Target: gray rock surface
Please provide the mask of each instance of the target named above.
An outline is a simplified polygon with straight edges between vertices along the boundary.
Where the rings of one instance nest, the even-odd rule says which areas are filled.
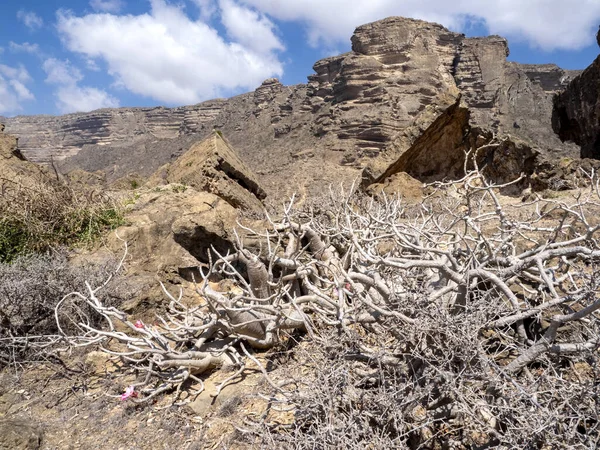
[[[581,146],[581,158],[589,158],[600,159],[600,55],[592,64],[570,83],[566,89],[555,97],[552,121],[553,127],[562,140],[572,141]]]
[[[82,168],[89,171],[104,170],[109,181],[134,173],[147,177],[165,163],[175,160],[195,142],[205,138],[215,129],[221,130],[248,167],[257,174],[265,191],[274,201],[295,192],[301,195],[319,194],[327,184],[357,179],[365,168],[371,181],[401,170],[425,181],[458,175],[465,149],[495,136],[514,143],[508,146],[518,153],[526,147],[528,156],[514,155],[512,170],[520,171],[579,153],[575,144],[561,142],[551,128],[552,96],[576,74],[551,65],[536,66],[507,62],[508,46],[502,37],[469,38],[433,23],[396,17],[357,27],[353,36],[351,52],[317,61],[306,85],[284,86],[275,79],[268,79],[255,91],[225,100],[216,100],[181,108],[130,108],[110,109],[58,117],[37,116],[6,119],[7,131],[19,136],[22,154],[35,161],[64,158],[63,170]],[[519,176],[513,172],[500,177]]]

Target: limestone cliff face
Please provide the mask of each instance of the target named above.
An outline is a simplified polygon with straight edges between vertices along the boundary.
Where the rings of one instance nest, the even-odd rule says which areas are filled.
[[[309,77],[309,94],[316,115],[316,131],[329,139],[329,144],[344,152],[344,162],[369,168],[376,179],[396,171],[405,171],[426,179],[454,176],[461,167],[460,159],[464,153],[467,135],[474,132],[487,136],[512,136],[523,142],[543,158],[555,159],[559,155],[571,155],[576,151],[574,146],[561,143],[554,134],[550,125],[552,95],[563,87],[574,74],[550,65],[543,66],[523,65],[506,61],[509,51],[506,40],[500,37],[468,38],[431,23],[400,18],[389,19],[358,27],[352,39],[353,52],[318,62],[315,66],[316,75]]]
[[[552,121],[554,129],[563,140],[570,140],[581,146],[581,158],[589,158],[600,159],[600,55],[591,65],[569,84],[566,90],[555,97],[554,102],[554,108]]]
[[[96,110],[89,113],[78,113],[61,116],[18,116],[14,118],[0,119],[6,126],[8,131],[20,138],[19,147],[29,160],[42,163],[49,162],[51,156],[57,161],[76,154],[86,145],[104,146],[130,142],[141,136],[149,136],[160,139],[174,138],[182,134],[189,134],[197,132],[203,123],[214,120],[225,100],[213,100],[202,104],[175,108],[125,108]]]
[[[306,85],[284,86],[275,79],[266,80],[256,91],[226,100],[217,100],[180,108],[123,108],[57,117],[19,117],[5,120],[8,131],[20,137],[20,148],[26,157],[39,162],[64,158],[64,169],[104,170],[110,180],[131,172],[148,176],[162,165],[177,158],[195,142],[206,137],[215,129],[221,130],[251,170],[259,176],[261,184],[269,196],[277,198],[292,192],[318,192],[328,183],[357,178],[365,168],[373,181],[401,170],[427,181],[460,174],[463,152],[470,146],[497,137],[513,142],[506,151],[526,153],[511,156],[517,170],[544,162],[578,154],[575,144],[561,142],[551,129],[552,96],[566,85],[575,74],[551,65],[537,66],[507,62],[508,46],[502,37],[469,38],[433,23],[396,17],[357,27],[353,36],[351,52],[317,61]]]

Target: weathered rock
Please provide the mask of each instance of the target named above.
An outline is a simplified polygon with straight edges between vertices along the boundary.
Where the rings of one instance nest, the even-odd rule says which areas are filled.
[[[201,142],[194,144],[190,149],[164,170],[164,178],[167,183],[177,183],[192,187],[198,190],[212,193],[220,197],[233,206],[248,209],[259,210],[264,209],[261,200],[267,196],[258,183],[256,175],[241,161],[234,150],[223,138],[219,132],[214,132],[210,137]]]
[[[0,195],[4,193],[6,189],[16,189],[18,185],[25,186],[29,186],[33,183],[46,182],[51,182],[51,179],[46,169],[40,166],[25,160],[18,148],[18,141],[16,137],[0,131]]]
[[[49,162],[51,154],[57,160],[76,154],[86,145],[106,146],[124,144],[148,136],[155,140],[173,138],[183,134],[190,134],[198,131],[201,124],[212,121],[219,113],[225,100],[212,100],[203,104],[173,108],[131,108],[103,109],[85,113],[77,113],[60,116],[19,116],[3,120],[7,126],[7,131],[15,134],[20,137],[20,148],[29,160],[36,162]]]
[[[569,84],[565,91],[557,95],[554,99],[554,106],[552,120],[553,128],[562,140],[572,141],[581,147],[581,158],[589,158],[600,159],[600,55],[593,63]]]
[[[368,188],[368,193],[373,196],[384,194],[389,197],[393,197],[396,195],[400,195],[405,203],[417,203],[422,201],[424,193],[423,183],[407,174],[406,172],[397,172],[377,183],[371,184]]]
[[[575,145],[561,142],[551,129],[552,97],[575,73],[550,65],[536,66],[507,62],[508,46],[501,37],[468,38],[436,24],[396,17],[357,27],[352,40],[352,52],[318,61],[307,85],[283,86],[275,79],[266,80],[256,91],[226,100],[218,100],[181,108],[128,108],[57,117],[19,117],[7,120],[9,129],[21,137],[24,155],[39,161],[47,161],[52,152],[57,157],[78,153],[65,161],[65,170],[77,167],[90,171],[104,170],[109,182],[133,172],[144,178],[181,155],[192,145],[218,128],[239,153],[240,160],[260,177],[262,187],[272,201],[278,201],[294,192],[309,195],[318,193],[329,184],[356,179],[364,168],[368,168],[372,179],[378,179],[406,153],[405,160],[428,162],[427,166],[398,169],[428,179],[452,176],[466,144],[481,141],[475,133],[521,142],[536,154],[535,164],[550,163],[562,157],[574,157],[578,150]],[[459,128],[464,131],[460,149],[455,146],[460,137]],[[435,138],[448,132],[451,137]],[[448,150],[449,156],[437,154]]]
[[[183,188],[179,185],[167,185],[141,195],[126,215],[127,225],[118,228],[109,245],[116,253],[122,248],[124,240],[128,243],[130,259],[133,265],[128,265],[128,271],[135,274],[142,272],[152,274],[178,272],[190,267],[197,267],[200,261],[207,259],[207,253],[211,246],[223,254],[232,249],[233,231],[239,213],[229,204],[215,195],[207,192],[199,192],[191,188]]]
[[[40,448],[43,434],[41,430],[33,425],[30,420],[20,419],[0,419],[0,449],[5,450],[35,450]]]

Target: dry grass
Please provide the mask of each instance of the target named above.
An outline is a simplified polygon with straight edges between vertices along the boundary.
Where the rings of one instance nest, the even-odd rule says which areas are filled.
[[[117,227],[123,220],[119,202],[109,194],[89,189],[75,189],[65,183],[53,180],[41,173],[35,177],[29,178],[24,182],[0,178],[0,262],[9,262],[21,255],[37,252],[43,252],[59,246],[93,242],[103,231]]]

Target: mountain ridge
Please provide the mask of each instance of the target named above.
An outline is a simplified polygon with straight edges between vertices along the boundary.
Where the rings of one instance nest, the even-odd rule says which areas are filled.
[[[579,150],[574,144],[561,142],[551,128],[552,98],[579,72],[564,70],[555,65],[530,65],[507,61],[508,47],[506,40],[498,36],[469,38],[432,23],[397,16],[357,27],[352,37],[352,51],[317,61],[306,84],[284,86],[275,79],[268,79],[254,91],[226,99],[211,100],[194,105],[173,108],[145,107],[106,109],[63,116],[22,116],[4,119],[8,132],[18,136],[21,152],[32,161],[46,163],[54,158],[65,173],[76,168],[92,171],[103,170],[111,181],[134,172],[144,177],[181,155],[195,142],[203,139],[215,129],[221,130],[249,167],[265,180],[264,187],[270,195],[290,192],[290,185],[316,193],[331,181],[355,179],[366,169],[374,180],[379,178],[419,141],[422,149],[434,148],[436,165],[399,168],[427,181],[454,176],[466,147],[501,135],[524,142],[533,152],[536,161],[547,162],[563,157],[577,157]],[[468,111],[468,120],[460,125],[451,121],[447,125],[460,128],[452,142],[424,142],[420,137],[457,102]],[[424,155],[416,160],[429,164],[431,159]]]

